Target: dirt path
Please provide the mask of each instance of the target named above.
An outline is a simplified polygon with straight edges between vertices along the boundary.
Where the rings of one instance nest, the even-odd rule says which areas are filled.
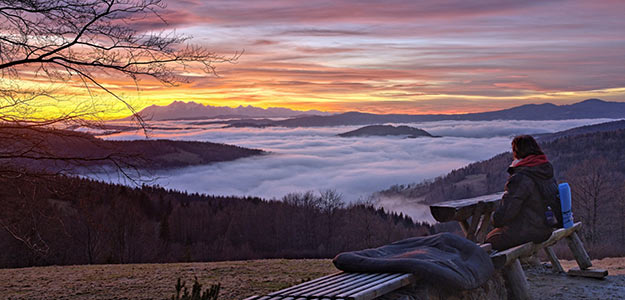
[[[609,273],[608,277],[604,279],[599,279],[576,277],[571,277],[564,274],[555,274],[549,269],[542,267],[537,267],[525,270],[531,288],[532,296],[536,299],[552,299],[557,300],[586,299],[612,299],[616,300],[625,299],[625,258],[605,258],[607,259],[593,261],[593,268],[607,269]],[[566,270],[577,266],[576,261],[562,261],[563,268]]]
[[[280,289],[310,279],[336,272],[329,260],[256,260],[249,261],[202,263],[111,265],[79,266],[58,266],[15,269],[0,269],[0,299],[169,299],[173,293],[176,280],[180,276],[190,286],[195,275],[206,288],[209,284],[221,282],[220,300],[241,299],[256,294],[261,294]],[[610,275],[607,279],[601,280],[571,277],[553,274],[546,267],[527,270],[528,280],[531,286],[535,299],[625,299],[625,258],[610,258],[602,260],[593,261],[594,267],[609,269]],[[576,263],[569,261],[562,261],[566,270]]]

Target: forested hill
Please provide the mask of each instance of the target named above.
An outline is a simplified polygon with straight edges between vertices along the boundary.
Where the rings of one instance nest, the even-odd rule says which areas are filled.
[[[542,135],[535,136],[539,142],[546,142],[555,140],[562,137],[568,136],[572,136],[589,133],[605,132],[610,131],[614,131],[620,129],[625,129],[625,120],[618,120],[620,121],[615,121],[597,124],[578,127],[554,133],[540,134]]]
[[[24,168],[47,171],[51,173],[76,168],[108,167],[117,168],[148,169],[166,169],[234,160],[240,158],[263,154],[262,150],[244,148],[232,145],[204,142],[164,140],[147,139],[128,141],[118,141],[104,140],[85,133],[65,130],[18,128],[0,126],[0,153],[4,155],[0,156],[0,163],[12,164],[16,168]]]
[[[184,193],[151,186],[136,188],[62,176],[39,178],[7,178],[0,176],[0,248],[0,267],[22,267],[35,265],[113,263],[211,261],[269,258],[331,258],[340,252],[374,247],[409,237],[429,234],[430,225],[414,223],[409,217],[362,204],[342,205],[339,195],[329,190],[320,194],[307,193],[286,195],[281,201],[269,201],[253,197],[226,197]]]
[[[411,138],[422,137],[433,137],[431,134],[424,130],[418,128],[406,126],[379,125],[371,125],[347,132],[339,134],[337,136],[344,137],[351,137],[374,136],[402,136]]]

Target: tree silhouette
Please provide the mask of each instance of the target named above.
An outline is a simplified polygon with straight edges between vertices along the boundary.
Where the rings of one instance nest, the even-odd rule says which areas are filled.
[[[147,126],[130,103],[104,83],[103,77],[129,80],[139,89],[141,79],[153,79],[169,87],[188,80],[179,73],[190,68],[211,74],[215,74],[215,63],[234,62],[239,56],[223,57],[203,47],[188,44],[189,37],[167,31],[156,32],[141,28],[141,24],[160,24],[163,28],[168,25],[160,13],[166,8],[162,0],[0,0],[0,104],[0,162],[9,162],[13,159],[58,159],[72,161],[81,161],[76,157],[66,157],[41,151],[48,136],[53,135],[60,138],[81,136],[64,131],[50,130],[75,126],[99,126],[99,116],[113,108],[98,95],[104,95],[118,103],[122,103],[144,130]],[[75,96],[67,96],[58,86],[78,86],[91,97],[78,102]],[[20,175],[25,172],[16,167],[10,170],[5,166],[4,174]],[[97,157],[89,159],[113,159],[110,157]],[[46,138],[32,138],[43,133]]]

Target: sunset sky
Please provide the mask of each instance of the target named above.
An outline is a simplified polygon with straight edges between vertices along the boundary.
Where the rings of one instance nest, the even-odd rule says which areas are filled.
[[[304,1],[270,0],[240,1],[166,1],[168,6],[161,16],[168,21],[167,29],[175,28],[176,32],[193,36],[190,42],[205,46],[225,56],[244,51],[237,64],[217,64],[218,78],[193,71],[185,73],[193,82],[172,88],[143,80],[139,94],[129,82],[104,78],[109,87],[127,97],[139,108],[153,104],[164,105],[177,100],[224,106],[252,105],[262,107],[285,107],[297,109],[316,109],[335,112],[355,110],[380,113],[459,113],[499,109],[526,103],[544,103],[568,104],[590,98],[625,102],[625,1],[442,1],[364,1],[360,0]],[[163,23],[144,21],[137,27],[147,31],[164,29]]]

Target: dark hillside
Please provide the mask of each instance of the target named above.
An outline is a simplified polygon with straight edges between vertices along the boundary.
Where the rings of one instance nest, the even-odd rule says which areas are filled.
[[[555,140],[562,137],[578,135],[582,134],[602,132],[619,130],[620,129],[625,129],[625,120],[616,121],[603,123],[592,125],[588,125],[574,128],[554,133],[542,134],[538,136],[535,136],[539,142],[546,142]]]
[[[317,195],[311,193],[287,195],[282,201],[269,201],[252,197],[224,197],[184,193],[151,186],[136,188],[68,177],[28,178],[8,179],[0,177],[0,267],[21,267],[39,265],[208,261],[271,258],[330,258],[340,252],[377,246],[408,237],[426,235],[430,226],[416,223],[404,215],[386,212],[368,205],[343,206],[338,195],[330,191]]]
[[[37,128],[0,126],[0,163],[10,165],[14,168],[22,168],[53,173],[80,168],[98,167],[144,169],[166,169],[234,160],[240,158],[263,154],[263,150],[242,148],[237,146],[205,142],[158,140],[149,139],[128,141],[112,141],[100,139],[88,134],[74,131]]]
[[[337,136],[344,137],[374,136],[406,136],[410,138],[423,137],[433,137],[431,134],[424,130],[418,128],[406,126],[378,125],[371,125],[347,132],[339,134]]]

